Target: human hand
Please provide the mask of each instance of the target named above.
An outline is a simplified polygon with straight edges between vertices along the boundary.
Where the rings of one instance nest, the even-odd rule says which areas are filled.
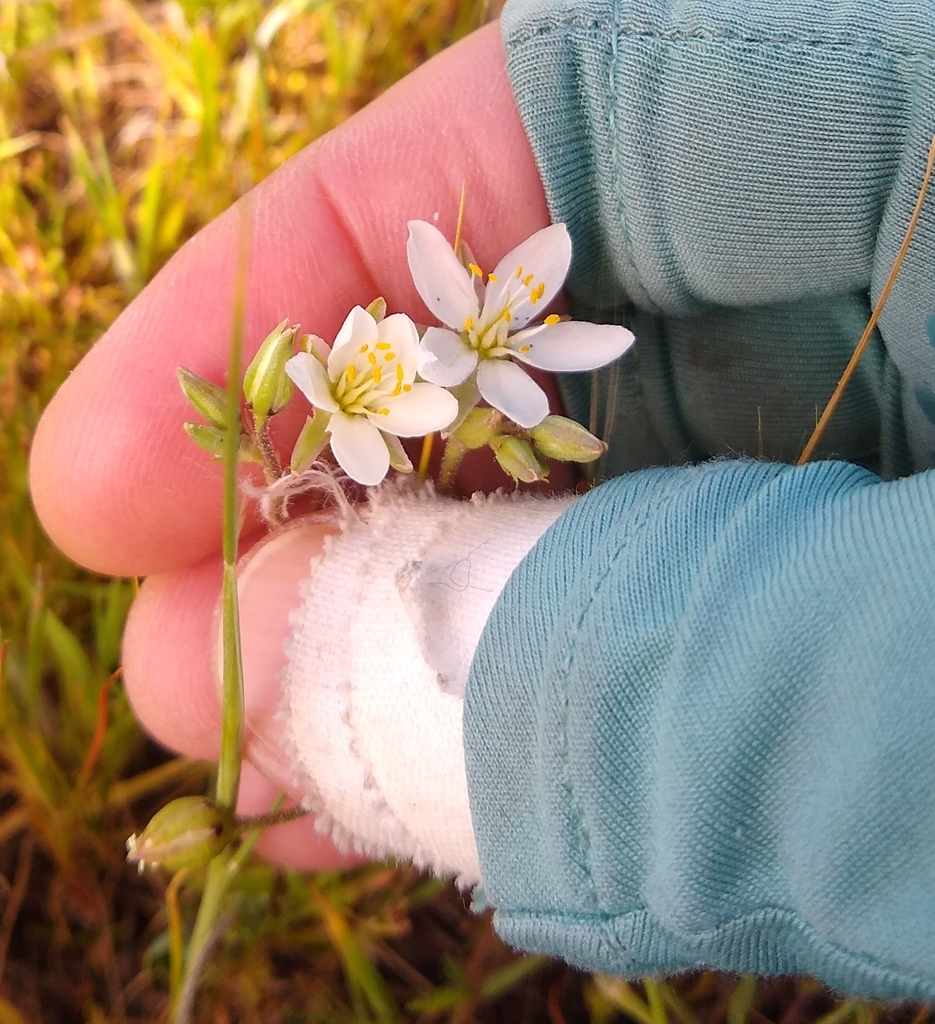
[[[106,574],[148,576],[131,614],[124,645],[124,678],[136,712],[149,732],[176,752],[212,759],[218,755],[220,720],[212,635],[221,571],[221,472],[180,429],[188,411],[173,371],[181,363],[210,380],[224,379],[231,325],[240,215],[234,208],[200,232],[135,300],[63,385],[39,424],[32,455],[31,482],[36,509],[51,537],[75,561]],[[408,275],[405,221],[440,214],[439,226],[451,237],[462,180],[467,188],[465,231],[478,258],[488,264],[549,221],[539,176],[510,93],[497,25],[491,25],[441,55],[400,83],[377,102],[300,154],[246,198],[251,238],[245,324],[247,359],[273,324],[285,316],[331,339],[351,306],[382,293],[392,309],[428,318]],[[277,676],[289,609],[295,601],[296,583],[320,541],[320,532],[305,530],[249,563],[241,589],[246,697],[246,756],[254,766],[243,774],[240,810],[246,814],[265,810],[288,774],[276,755]],[[330,845],[302,821],[270,830],[259,849],[274,860],[309,869],[342,862]],[[293,442],[307,411],[298,402],[275,420],[274,438],[284,449]],[[478,471],[461,479],[464,487],[495,486],[506,479]],[[246,522],[244,551],[255,547],[262,534],[255,519]]]

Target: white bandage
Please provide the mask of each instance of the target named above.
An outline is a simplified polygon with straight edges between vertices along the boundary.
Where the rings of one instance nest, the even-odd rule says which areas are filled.
[[[286,741],[306,804],[337,841],[374,857],[395,856],[445,875],[455,874],[463,886],[478,882],[480,875],[468,801],[461,728],[464,689],[474,651],[491,610],[512,571],[537,540],[574,499],[500,494],[461,501],[438,497],[429,489],[415,492],[389,487],[373,493],[367,509],[344,522],[342,534],[330,537],[321,556],[313,559],[300,606],[293,613],[283,683]]]

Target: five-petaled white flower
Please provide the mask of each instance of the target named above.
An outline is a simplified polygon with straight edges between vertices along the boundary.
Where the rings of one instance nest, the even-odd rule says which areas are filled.
[[[313,353],[301,352],[286,362],[286,373],[319,412],[328,416],[326,427],[335,459],[348,475],[359,483],[372,487],[382,481],[391,463],[397,468],[412,468],[397,438],[426,435],[449,425],[457,414],[457,401],[449,392],[432,383],[415,382],[419,338],[414,324],[405,314],[394,314],[377,322],[371,314],[358,305],[349,313],[330,351],[323,344]]]
[[[419,374],[426,380],[449,388],[463,383],[474,375],[476,389],[467,404],[476,404],[477,394],[520,426],[528,429],[540,423],[549,412],[546,394],[512,359],[548,371],[588,371],[611,362],[629,348],[635,337],[623,327],[564,321],[554,314],[536,327],[526,327],[550,303],[564,283],[571,260],[571,241],[564,224],[555,224],[537,232],[501,259],[482,287],[484,274],[473,262],[466,269],[440,231],[425,221],[410,221],[407,250],[409,265],[415,286],[428,307],[448,329],[430,326],[421,340]]]

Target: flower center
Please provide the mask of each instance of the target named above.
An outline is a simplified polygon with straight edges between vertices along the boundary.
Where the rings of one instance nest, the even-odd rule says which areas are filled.
[[[386,398],[394,398],[405,392],[411,391],[411,384],[407,382],[404,368],[391,344],[381,340],[371,347],[370,343],[361,345],[353,361],[349,364],[333,387],[332,394],[342,411],[350,415],[366,415],[374,412],[385,415],[390,411],[382,404]]]

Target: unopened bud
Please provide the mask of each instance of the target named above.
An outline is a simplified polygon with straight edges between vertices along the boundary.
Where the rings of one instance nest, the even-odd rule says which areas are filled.
[[[385,299],[381,296],[373,300],[365,309],[373,318],[378,323],[385,318],[387,306]]]
[[[548,475],[548,468],[538,457],[530,444],[515,436],[506,435],[495,439],[490,445],[494,452],[496,460],[503,470],[516,481],[530,483],[546,479]]]
[[[147,867],[161,867],[173,873],[183,868],[193,868],[205,865],[225,848],[234,834],[231,814],[223,810],[207,797],[189,796],[174,800],[158,811],[140,835],[131,835],[127,841],[127,859],[139,866],[140,873]]]
[[[493,440],[503,422],[503,414],[492,408],[474,407],[467,414],[461,423],[451,435],[463,444],[465,448],[472,450],[486,446]]]
[[[227,421],[227,394],[225,389],[203,378],[183,367],[178,367],[175,372],[185,395],[196,411],[213,427],[224,428]]]
[[[223,458],[225,443],[225,431],[218,427],[189,422],[185,422],[182,426],[191,439],[200,447],[216,458]]]
[[[293,393],[293,383],[285,373],[285,364],[293,355],[298,326],[287,327],[288,320],[283,320],[263,341],[244,375],[243,386],[245,400],[251,409],[258,428],[262,427],[268,417],[277,413],[288,403]]]
[[[549,415],[539,424],[528,431],[530,437],[538,452],[545,457],[561,461],[570,461],[584,463],[598,459],[606,449],[606,444],[592,434],[578,422],[563,416]]]

